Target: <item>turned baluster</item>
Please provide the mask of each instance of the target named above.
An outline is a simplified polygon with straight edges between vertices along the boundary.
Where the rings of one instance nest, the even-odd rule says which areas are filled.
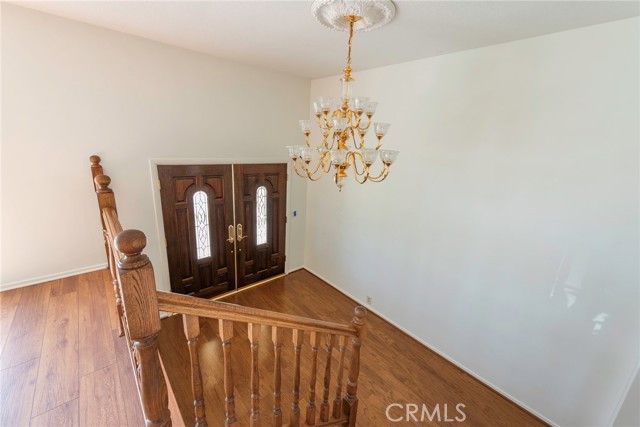
[[[137,371],[138,387],[146,426],[163,427],[168,427],[172,425],[170,412],[168,408],[168,392],[158,353],[158,336],[161,328],[153,269],[148,257],[141,253],[146,245],[146,237],[143,232],[136,230],[125,230],[117,235],[114,240],[115,247],[123,256],[118,262],[118,275],[120,279],[122,298],[122,302],[127,313],[129,337],[131,339],[136,358],[139,363]]]
[[[203,427],[207,426],[204,403],[202,377],[199,363],[198,346],[198,340],[200,332],[199,319],[197,316],[183,315],[183,321],[184,331],[187,341],[190,355],[191,369],[191,382],[194,399],[194,407],[196,427]]]
[[[310,332],[310,340],[312,355],[312,362],[309,393],[309,400],[307,405],[306,418],[306,425],[314,425],[316,416],[315,394],[316,394],[317,367],[318,345],[320,336],[315,332]]]
[[[252,358],[251,388],[252,392],[251,397],[251,406],[250,427],[258,427],[260,424],[259,397],[259,344],[260,330],[261,326],[259,325],[248,323],[248,336],[250,341]]]
[[[235,426],[236,422],[234,398],[234,390],[231,355],[231,339],[233,336],[233,322],[231,321],[219,319],[219,332],[222,343],[223,352],[224,374],[225,408],[225,427]]]
[[[294,371],[293,394],[292,410],[290,423],[291,427],[299,427],[300,423],[300,410],[299,406],[300,390],[300,359],[303,336],[303,331],[295,329],[292,332],[293,336],[294,354]]]
[[[274,350],[274,374],[273,385],[274,389],[273,394],[273,416],[274,426],[281,427],[282,425],[281,396],[281,352],[283,344],[282,329],[274,326],[272,329],[272,338]]]
[[[360,364],[360,350],[362,342],[366,333],[366,327],[365,320],[367,312],[363,306],[357,306],[354,311],[355,315],[351,322],[356,332],[356,336],[352,338],[352,346],[349,364],[348,376],[346,390],[346,394],[343,401],[343,413],[347,416],[348,420],[346,425],[349,427],[355,427],[358,403],[357,394],[358,380]]]
[[[100,217],[103,228],[103,236],[107,253],[108,266],[111,274],[113,290],[115,298],[116,306],[119,322],[118,321],[119,336],[124,336],[122,300],[117,279],[116,268],[116,260],[118,257],[112,251],[116,248],[111,248],[107,236],[107,229],[105,225],[105,219],[103,213],[103,209],[112,209],[116,212],[116,205],[115,196],[112,190],[109,186],[111,179],[105,175],[100,174],[94,176],[94,185],[101,214]],[[92,163],[95,157],[99,163],[100,157],[92,156]],[[92,166],[92,173],[94,172],[93,165]],[[100,171],[103,169],[100,165]]]
[[[327,422],[329,418],[330,407],[329,404],[330,382],[331,372],[332,352],[334,344],[335,337],[331,334],[327,334],[326,338],[326,342],[325,349],[326,355],[325,372],[323,386],[323,398],[321,406],[320,415],[320,420],[323,422]]]
[[[346,336],[339,336],[338,350],[340,354],[339,360],[339,364],[335,398],[333,404],[333,418],[339,418],[341,414],[342,389],[343,385],[342,381],[344,369],[345,352],[345,348]]]

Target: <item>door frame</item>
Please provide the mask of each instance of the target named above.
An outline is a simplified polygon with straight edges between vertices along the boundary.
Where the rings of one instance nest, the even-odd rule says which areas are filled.
[[[289,184],[289,178],[292,172],[290,163],[288,157],[246,158],[186,158],[179,157],[175,158],[148,158],[154,213],[156,221],[156,233],[158,241],[158,262],[154,264],[154,268],[157,287],[160,290],[171,292],[167,250],[164,243],[166,238],[164,230],[164,223],[162,210],[160,190],[158,186],[159,180],[157,165],[164,165],[231,164],[254,164],[287,163],[286,199],[286,215],[287,219],[285,223],[285,273],[289,272],[288,264],[290,245],[290,224],[288,220],[291,200],[291,187]]]

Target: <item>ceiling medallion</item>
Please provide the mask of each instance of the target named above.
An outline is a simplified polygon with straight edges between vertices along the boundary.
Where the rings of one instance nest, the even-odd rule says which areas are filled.
[[[391,21],[395,14],[395,5],[389,0],[315,0],[312,5],[312,13],[320,24],[328,28],[345,32],[349,31],[349,22],[344,19],[345,16],[357,16],[361,18],[353,24],[353,28],[355,32],[368,31],[382,27]]]
[[[305,136],[305,145],[288,146],[289,155],[292,160],[294,171],[301,177],[316,181],[333,169],[334,181],[340,192],[346,183],[347,177],[350,173],[360,185],[366,182],[382,182],[388,175],[391,167],[398,155],[398,151],[381,149],[383,139],[389,128],[390,124],[371,121],[378,103],[370,101],[368,97],[352,95],[353,83],[351,60],[352,41],[354,32],[359,24],[362,32],[385,25],[394,16],[395,8],[389,0],[316,0],[313,4],[312,9],[315,16],[323,25],[340,30],[346,28],[349,33],[346,65],[341,80],[341,94],[339,98],[321,97],[312,104],[322,141],[317,147],[312,147],[310,143],[311,125],[310,120],[299,120],[300,129]],[[377,140],[374,146],[366,146],[365,136],[372,127]],[[379,157],[382,162],[375,162]]]

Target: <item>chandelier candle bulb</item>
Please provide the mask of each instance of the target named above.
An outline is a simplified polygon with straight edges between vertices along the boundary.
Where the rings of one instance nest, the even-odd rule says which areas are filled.
[[[315,181],[331,171],[333,166],[334,181],[340,192],[346,183],[349,171],[358,183],[362,184],[368,181],[381,182],[389,176],[390,166],[397,160],[398,150],[380,150],[383,137],[388,133],[389,123],[372,122],[372,116],[376,113],[377,103],[364,96],[352,97],[353,81],[351,63],[351,54],[354,31],[364,31],[382,26],[390,21],[395,13],[395,6],[388,0],[315,0],[311,6],[316,17],[322,24],[349,33],[346,65],[340,80],[340,98],[321,97],[312,103],[317,124],[321,131],[321,142],[318,147],[311,147],[309,143],[312,123],[308,120],[299,120],[299,126],[305,137],[305,145],[286,146],[293,164],[293,168],[297,175]],[[374,148],[366,148],[365,135],[372,126],[378,142]],[[369,170],[376,161],[379,155],[382,163],[379,172]]]

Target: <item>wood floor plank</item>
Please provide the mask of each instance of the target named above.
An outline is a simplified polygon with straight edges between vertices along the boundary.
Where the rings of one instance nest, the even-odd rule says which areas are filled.
[[[126,426],[128,425],[125,413],[122,390],[118,372],[117,365],[114,363],[80,378],[80,391],[79,404],[80,408],[79,419],[80,426],[92,426],[96,427],[109,426]],[[132,399],[132,396],[127,396],[127,399]]]
[[[78,398],[79,391],[78,378],[78,301],[77,282],[70,279],[61,281],[60,285],[52,289],[52,296],[49,303],[44,338],[40,360],[32,416],[36,416],[55,408],[62,404]]]
[[[18,288],[16,289],[0,292],[0,353],[1,355],[7,339],[9,332],[22,292],[22,288]]]
[[[44,333],[47,310],[50,296],[51,282],[45,283],[22,288],[21,296],[8,335],[0,360],[0,370],[17,365],[40,356]]]
[[[78,295],[79,299],[79,343],[80,347],[79,370],[79,375],[82,376],[115,363],[116,361],[112,332],[102,270],[84,274],[80,276]]]
[[[31,422],[30,427],[76,427],[80,426],[79,421],[79,399],[75,399],[48,411],[32,419]]]
[[[38,359],[36,358],[15,366],[0,371],[0,427],[6,427],[26,426],[30,423],[32,404],[38,367]]]
[[[129,425],[133,426],[140,425],[144,425],[144,419],[139,398],[133,370],[125,337],[119,337],[117,328],[112,333],[117,362],[117,367],[123,395],[127,397],[124,401],[125,414]]]
[[[51,297],[60,296],[69,293],[77,293],[79,284],[79,276],[72,276],[51,282]]]

